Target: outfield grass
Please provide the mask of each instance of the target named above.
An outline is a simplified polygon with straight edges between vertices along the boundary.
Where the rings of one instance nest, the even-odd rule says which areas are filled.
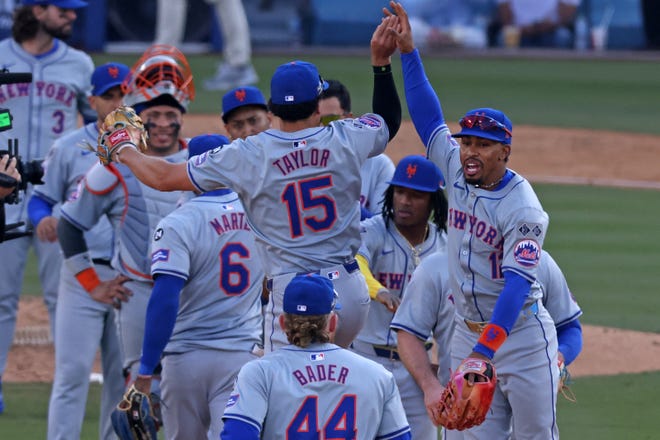
[[[660,90],[657,62],[627,60],[615,61],[597,60],[544,60],[467,58],[455,59],[423,57],[428,77],[440,97],[447,120],[456,121],[468,109],[487,105],[504,109],[516,124],[602,129],[660,134],[660,124],[656,124],[657,105],[650,97],[651,90]],[[368,56],[340,56],[332,55],[304,56],[288,55],[254,57],[254,63],[260,77],[259,86],[268,98],[270,77],[278,65],[299,57],[317,64],[323,77],[341,80],[351,90],[354,113],[370,111],[373,82]],[[201,86],[203,79],[212,75],[219,57],[208,55],[190,55],[189,61],[195,77],[198,90],[197,99],[191,105],[191,113],[220,113],[222,92],[205,92]],[[137,55],[98,54],[94,56],[96,65],[113,59],[132,65],[137,59]],[[393,68],[406,117],[407,108],[403,91],[399,58],[396,54],[393,58]]]
[[[571,386],[577,397],[577,403],[572,403],[560,398],[558,404],[558,420],[562,439],[582,439],[617,440],[622,439],[649,440],[658,438],[657,404],[655,395],[652,390],[660,389],[660,372],[633,375],[624,375],[609,377],[593,377],[576,379]],[[3,384],[7,408],[6,413],[0,416],[0,439],[45,439],[48,399],[50,384]],[[97,440],[100,393],[100,385],[91,385],[81,440]]]

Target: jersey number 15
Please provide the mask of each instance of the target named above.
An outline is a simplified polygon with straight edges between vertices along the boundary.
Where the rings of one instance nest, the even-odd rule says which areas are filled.
[[[286,204],[289,218],[290,232],[292,238],[296,238],[304,235],[303,226],[314,232],[326,230],[330,228],[334,223],[337,217],[336,207],[334,199],[325,195],[314,195],[315,191],[333,187],[331,174],[310,179],[289,183],[285,188],[281,195],[282,202]],[[315,208],[321,208],[324,215],[305,215],[305,212]]]

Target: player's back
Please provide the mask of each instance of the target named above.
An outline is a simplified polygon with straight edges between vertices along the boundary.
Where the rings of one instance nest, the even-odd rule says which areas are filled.
[[[254,238],[237,195],[232,190],[220,190],[224,194],[199,196],[189,201],[159,222],[152,246],[152,274],[168,274],[186,278],[186,284],[181,294],[179,310],[173,333],[164,352],[182,352],[191,347],[202,347],[229,350],[251,350],[254,345],[260,342],[262,323],[261,304],[262,282],[264,274],[261,264],[254,251]]]
[[[385,438],[406,432],[409,428],[393,376],[380,365],[333,344],[315,344],[305,349],[289,345],[247,364],[240,373],[236,388],[225,412],[225,417],[244,414],[252,419],[264,420],[261,437],[271,439],[295,438],[306,430],[322,432],[321,438],[349,438],[364,439]],[[249,399],[252,391],[267,396],[267,402],[255,405],[255,399]]]
[[[262,258],[270,276],[286,273],[310,271],[346,262],[354,256],[360,244],[359,231],[360,210],[359,203],[361,182],[360,167],[369,156],[380,153],[387,143],[388,131],[379,115],[366,115],[361,118],[335,121],[326,127],[313,127],[291,133],[271,129],[210,152],[208,157],[196,164],[189,163],[189,173],[193,182],[203,190],[211,189],[219,182],[232,188],[240,195],[263,253]]]

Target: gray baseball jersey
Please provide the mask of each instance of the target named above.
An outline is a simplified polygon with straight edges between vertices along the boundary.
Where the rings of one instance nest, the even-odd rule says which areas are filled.
[[[14,73],[28,72],[33,74],[33,83],[0,85],[0,107],[9,108],[13,117],[13,129],[0,133],[0,149],[6,149],[8,139],[19,139],[19,153],[24,161],[43,159],[56,138],[78,126],[78,110],[90,115],[91,120],[96,118],[86,99],[86,94],[91,88],[89,80],[93,70],[93,63],[89,56],[68,46],[63,42],[56,39],[54,48],[46,54],[36,57],[26,52],[12,38],[0,41],[0,70],[5,68]],[[62,260],[58,243],[40,241],[36,236],[16,239],[0,244],[0,261],[4,263],[5,276],[0,277],[0,310],[4,310],[0,318],[0,376],[4,370],[7,354],[13,338],[19,296],[22,290],[24,270],[30,246],[32,246],[37,256],[40,281],[51,324],[51,333],[55,332],[55,309],[59,276]],[[26,222],[26,226],[15,230],[23,230],[28,226],[27,205],[33,189],[30,184],[18,204],[5,205],[5,224]]]
[[[384,194],[389,185],[387,182],[391,180],[395,170],[395,166],[391,159],[384,153],[370,158],[365,161],[360,170],[362,181],[360,200],[361,205],[373,214],[380,214],[383,202]]]
[[[224,419],[232,418],[254,425],[266,439],[286,439],[299,438],[303,434],[319,433],[321,438],[338,438],[385,439],[406,433],[409,429],[396,384],[392,375],[380,365],[333,344],[314,344],[304,349],[289,345],[243,366],[224,413]]]
[[[44,165],[46,171],[43,178],[44,185],[34,186],[34,194],[54,205],[59,204],[71,198],[76,198],[80,183],[87,172],[98,163],[98,158],[94,153],[85,147],[85,145],[96,145],[98,133],[96,122],[84,126],[59,138],[53,145],[47,155]],[[96,224],[89,230],[85,231],[85,239],[91,258],[112,259],[113,230],[107,217],[101,216]]]
[[[236,376],[242,364],[257,357],[251,351],[261,343],[262,326],[261,297],[264,271],[254,249],[254,238],[237,195],[228,189],[221,195],[206,195],[194,198],[161,220],[152,238],[152,275],[167,274],[185,279],[186,283],[180,295],[179,308],[173,332],[164,352],[161,388],[163,395],[163,414],[166,433],[177,438],[203,438],[209,429],[210,438],[218,439],[222,428],[222,412],[230,394]],[[194,368],[196,385],[190,384],[190,373]],[[195,423],[204,419],[210,423]]]
[[[381,153],[388,142],[388,128],[379,115],[369,114],[360,118],[334,121],[329,126],[309,128],[293,133],[270,129],[244,140],[239,139],[200,158],[192,158],[188,163],[188,172],[193,183],[202,191],[212,190],[219,185],[229,186],[239,194],[256,237],[258,249],[268,276],[317,270],[331,265],[344,263],[354,257],[360,245],[359,227],[360,167],[368,157]]]
[[[258,254],[272,283],[271,295],[265,318],[265,351],[287,344],[286,337],[277,323],[282,307],[284,289],[294,274],[318,271],[331,279],[341,298],[340,324],[336,334],[337,345],[348,346],[364,323],[368,310],[369,298],[365,280],[353,259],[360,245],[359,223],[360,215],[360,167],[368,157],[382,153],[387,143],[389,134],[387,126],[379,115],[367,114],[359,118],[338,120],[325,127],[314,127],[291,133],[271,129],[188,160],[188,173],[192,182],[203,192],[222,185],[230,187],[238,193],[255,236]]]
[[[446,248],[426,257],[415,271],[407,287],[405,295],[390,324],[390,328],[394,330],[403,330],[412,334],[425,341],[431,334],[434,338],[438,349],[438,379],[443,384],[448,383],[451,366],[449,347],[454,325],[454,298],[449,288],[448,259]]]
[[[54,337],[57,349],[55,374],[49,407],[48,424],[48,438],[58,438],[69,435],[80,437],[81,422],[85,409],[83,403],[87,395],[87,387],[80,385],[80,377],[88,377],[92,370],[92,360],[100,345],[104,366],[103,370],[104,378],[102,413],[104,439],[114,435],[110,422],[110,413],[123,392],[124,383],[114,310],[111,305],[99,303],[90,297],[77,280],[69,268],[62,267],[58,292],[56,331]],[[84,147],[85,142],[95,146],[98,131],[96,123],[90,123],[59,138],[50,149],[45,162],[44,184],[35,186],[34,193],[51,204],[58,205],[70,198],[75,198],[81,182],[88,170],[98,162],[96,155]],[[104,215],[93,228],[84,233],[91,259],[110,261],[114,245],[112,225]],[[116,276],[116,272],[108,266],[98,264],[96,269],[101,280],[108,280]]]
[[[176,208],[177,201],[180,197],[181,191],[161,192],[141,183],[126,166],[114,163],[108,166],[97,164],[87,173],[75,198],[70,199],[62,206],[61,215],[82,231],[88,231],[104,214],[108,217],[115,231],[115,244],[112,266],[120,273],[132,279],[124,285],[134,293],[130,299],[117,313],[120,338],[125,367],[131,367],[131,374],[134,378],[137,373],[142,345],[146,309],[151,290],[151,275],[150,240],[158,222]],[[187,159],[187,150],[183,149],[165,159],[174,162],[181,162]],[[80,272],[76,268],[72,268],[73,273]]]
[[[469,356],[480,334],[469,329],[464,320],[486,322],[490,320],[497,300],[504,285],[503,271],[511,271],[532,282],[531,289],[521,312],[506,341],[495,354],[493,361],[500,380],[506,384],[507,405],[512,405],[514,432],[535,432],[541,439],[558,435],[556,420],[557,337],[554,322],[541,302],[542,294],[537,278],[538,263],[548,223],[548,218],[529,183],[521,176],[509,170],[512,176],[503,186],[490,192],[466,183],[459,155],[459,146],[444,123],[434,131],[427,145],[428,157],[438,165],[446,179],[449,204],[448,231],[448,244],[450,287],[453,294],[463,296],[463,300],[456,301],[457,323],[452,340],[452,369],[457,368],[461,361]],[[485,423],[469,430],[469,434],[481,438],[504,438],[511,425],[511,412],[492,412],[487,418]],[[534,398],[528,397],[530,377],[537,384]]]
[[[434,223],[428,222],[429,231],[426,240],[412,249],[406,238],[401,235],[391,220],[387,229],[382,215],[378,215],[361,222],[361,230],[362,244],[359,251],[360,255],[364,256],[374,277],[394,295],[401,299],[405,297],[407,287],[416,268],[427,256],[445,248],[446,244],[446,238],[443,231],[437,229]],[[394,315],[386,307],[379,303],[372,303],[366,323],[356,339],[367,344],[381,345],[397,347],[396,332],[390,329],[390,323]]]
[[[407,296],[409,284],[418,264],[446,246],[446,240],[443,231],[437,229],[435,224],[428,222],[429,231],[428,236],[424,242],[413,248],[399,232],[393,222],[386,228],[382,215],[377,215],[362,222],[361,227],[362,244],[359,251],[360,255],[364,256],[374,277],[394,295],[402,299]],[[394,375],[401,397],[405,412],[410,424],[412,437],[416,439],[437,440],[437,429],[429,419],[425,408],[423,392],[410,375],[401,361],[392,358],[391,353],[397,346],[396,332],[389,327],[394,314],[383,305],[372,300],[366,322],[353,344],[353,351],[382,365]]]
[[[8,139],[15,138],[19,139],[19,152],[24,161],[43,159],[55,140],[65,133],[78,128],[78,115],[79,111],[91,119],[96,119],[96,115],[90,107],[86,97],[91,89],[90,80],[94,66],[90,57],[83,52],[72,48],[56,38],[54,48],[46,54],[36,57],[27,52],[11,38],[0,41],[0,52],[2,56],[0,68],[6,68],[12,72],[28,72],[33,74],[33,83],[0,85],[0,107],[9,107],[13,117],[13,129],[0,134],[0,145],[6,145]],[[11,223],[26,219],[26,204],[29,194],[26,195],[22,204],[6,206],[6,223]]]
[[[552,317],[556,327],[564,325],[580,317],[583,313],[572,294],[563,273],[550,253],[544,250],[540,259],[537,277],[543,293],[542,302]]]

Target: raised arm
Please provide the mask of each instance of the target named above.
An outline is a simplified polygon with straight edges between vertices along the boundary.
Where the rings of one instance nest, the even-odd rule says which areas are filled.
[[[372,108],[373,112],[382,116],[387,124],[389,131],[389,140],[393,139],[399,130],[402,116],[400,100],[396,88],[391,69],[391,56],[397,48],[393,35],[387,30],[391,27],[397,29],[399,29],[397,16],[391,16],[384,19],[374,32],[371,41],[371,62],[373,67],[374,77],[374,85],[372,101]]]
[[[384,9],[383,11],[387,17],[394,16],[398,17],[399,28],[389,27],[389,31],[395,39],[401,55],[403,75],[407,105],[411,118],[420,137],[424,144],[427,145],[434,131],[445,122],[439,100],[426,76],[422,62],[413,40],[411,26],[406,11],[400,3],[391,1],[390,6],[394,12]]]

